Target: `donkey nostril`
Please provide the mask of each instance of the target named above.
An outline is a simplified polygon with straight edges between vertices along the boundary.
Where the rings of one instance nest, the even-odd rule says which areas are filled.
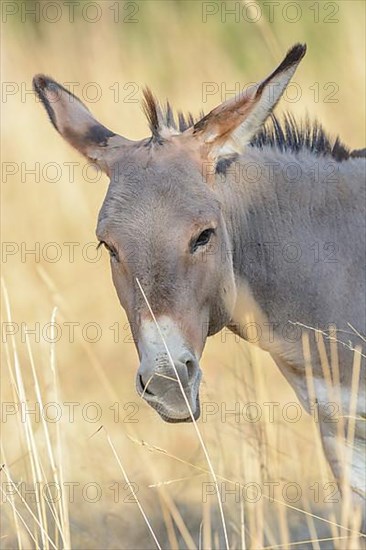
[[[188,375],[193,374],[194,369],[195,365],[194,361],[190,360],[187,360],[185,364],[188,371]]]
[[[188,380],[191,381],[196,377],[198,370],[197,366],[198,368],[197,362],[194,357],[193,358],[191,354],[184,362],[186,369],[187,374],[188,376]]]
[[[140,373],[139,375],[139,379],[142,390],[143,390],[143,394],[147,394],[153,396],[154,394],[149,390],[147,385],[145,385],[142,377]]]

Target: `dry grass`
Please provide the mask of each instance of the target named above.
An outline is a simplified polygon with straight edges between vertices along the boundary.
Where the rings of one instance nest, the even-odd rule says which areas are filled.
[[[9,22],[3,25],[2,78],[20,89],[3,103],[3,162],[18,172],[3,179],[2,196],[4,211],[2,238],[19,249],[3,263],[3,275],[9,299],[9,308],[3,295],[3,331],[10,317],[15,333],[3,346],[2,401],[8,412],[2,431],[2,548],[155,548],[153,533],[162,548],[223,548],[225,544],[216,493],[202,501],[203,483],[212,482],[212,475],[193,425],[166,425],[133,391],[137,357],[110,279],[108,260],[104,256],[98,262],[86,261],[81,248],[94,241],[95,219],[107,186],[105,177],[95,183],[85,180],[85,164],[56,134],[31,94],[21,97],[36,72],[44,72],[63,82],[78,82],[76,94],[89,82],[99,83],[102,99],[88,105],[106,125],[132,139],[146,136],[147,129],[139,104],[125,101],[127,94],[136,88],[123,89],[124,83],[149,84],[162,99],[169,97],[174,105],[197,113],[202,107],[202,82],[227,83],[227,89],[267,75],[290,44],[305,40],[310,48],[295,79],[302,89],[301,102],[284,105],[299,114],[309,111],[318,117],[331,132],[339,133],[352,148],[364,144],[364,79],[363,32],[364,6],[362,2],[339,2],[338,24],[315,23],[308,9],[298,23],[290,24],[278,16],[272,24],[221,23],[217,16],[202,24],[201,3],[141,2],[137,24],[112,24],[110,2],[103,2],[103,17],[95,25],[78,20],[70,26],[63,17],[58,23],[33,25]],[[333,503],[324,503],[324,484],[333,481],[312,418],[303,414],[297,423],[285,422],[281,414],[286,403],[298,401],[267,355],[226,333],[209,339],[202,362],[205,377],[201,400],[235,409],[235,403],[257,402],[268,413],[264,403],[279,402],[272,423],[266,414],[256,423],[229,413],[223,423],[218,412],[197,423],[220,488],[235,490],[222,504],[230,548],[358,548],[353,519]],[[42,408],[55,401],[59,408],[48,408],[49,416],[62,412],[60,422],[51,422],[31,415],[21,416],[22,406]],[[303,498],[293,503],[283,498],[282,489],[289,481],[300,485]],[[99,323],[102,336],[94,343],[85,338],[86,323]],[[338,103],[324,103],[326,83],[339,85]],[[47,257],[47,243],[58,243],[62,258],[52,263]],[[55,172],[44,173],[48,163],[57,163],[61,169],[58,181],[49,181]],[[255,503],[247,483],[259,483],[263,496]],[[217,93],[203,105],[206,112],[221,100]],[[39,258],[24,255],[26,248],[40,247]],[[39,162],[40,178],[24,173]],[[121,97],[116,103],[111,89],[119,81]],[[70,181],[67,164],[76,161],[74,181]],[[309,88],[319,82],[320,102],[314,102],[314,89]],[[59,500],[44,497],[63,486]],[[277,482],[273,499],[269,499],[268,482]],[[70,242],[77,243],[74,261],[69,258]],[[38,500],[23,491],[36,485]],[[244,487],[248,489],[245,505],[237,495]],[[320,487],[319,503],[314,503],[314,483]],[[60,338],[52,345],[50,336],[61,329]],[[77,323],[73,340],[68,323]],[[39,323],[40,338],[25,329],[37,329]],[[96,410],[102,415],[94,421],[89,418]],[[70,403],[74,403],[74,418],[70,421]],[[99,487],[100,498],[92,502]],[[120,336],[115,340],[117,322]]]

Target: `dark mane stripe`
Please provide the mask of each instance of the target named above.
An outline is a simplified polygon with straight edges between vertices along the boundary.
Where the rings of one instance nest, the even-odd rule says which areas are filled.
[[[190,112],[186,115],[180,111],[177,112],[177,121],[174,112],[168,100],[164,108],[162,107],[154,96],[149,88],[143,89],[143,102],[142,104],[144,113],[147,118],[153,137],[158,135],[160,130],[159,115],[161,116],[163,124],[168,127],[173,128],[178,131],[183,132],[194,125],[197,120],[199,120],[205,115],[201,112],[196,121]]]
[[[160,106],[149,87],[143,90],[143,98],[142,107],[145,115],[148,121],[150,129],[152,133],[153,138],[159,138],[160,124],[159,118],[159,114],[162,115],[161,111]],[[168,115],[168,111],[163,114],[163,116],[165,121],[167,121]],[[171,109],[169,104],[169,115],[170,117]]]
[[[257,148],[270,147],[275,148],[283,152],[290,152],[297,153],[302,150],[307,150],[316,156],[329,156],[339,162],[352,158],[366,158],[366,149],[351,150],[343,144],[339,137],[331,137],[317,120],[311,121],[308,116],[302,121],[296,121],[291,113],[284,113],[281,118],[272,114],[268,117],[267,121],[252,139],[249,145]],[[191,113],[185,115],[181,112],[177,112],[178,122],[168,101],[163,109],[148,88],[144,92],[143,109],[148,120],[153,140],[161,142],[160,131],[160,123],[183,132],[203,118],[203,112],[195,120]]]
[[[278,149],[283,152],[287,151],[297,153],[302,150],[306,149],[316,156],[329,156],[340,162],[351,157],[352,153],[341,141],[339,137],[333,138],[327,133],[319,122],[315,120],[311,122],[308,117],[303,121],[296,121],[291,113],[284,113],[281,120],[275,115],[270,115],[265,124],[253,138],[250,143],[251,146],[261,148],[268,146]]]

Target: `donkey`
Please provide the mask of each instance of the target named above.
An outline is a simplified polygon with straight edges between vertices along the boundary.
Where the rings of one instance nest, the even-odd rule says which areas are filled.
[[[365,232],[364,203],[365,150],[350,151],[339,139],[332,139],[317,122],[301,124],[286,114],[283,121],[271,114],[306,52],[306,46],[299,44],[290,49],[281,64],[265,79],[222,104],[196,122],[191,115],[175,117],[169,103],[163,108],[147,88],[144,92],[144,106],[152,136],[140,141],[130,141],[101,125],[81,101],[48,76],[36,75],[32,83],[55,128],[70,144],[109,175],[110,183],[100,212],[96,231],[98,240],[109,250],[113,281],[121,304],[127,313],[140,361],[136,382],[137,392],[168,422],[190,422],[200,416],[199,388],[201,377],[199,362],[207,338],[225,327],[249,341],[249,324],[261,335],[255,342],[270,354],[308,412],[317,404],[323,448],[337,480],[343,483],[345,475],[364,510],[366,429],[365,370],[361,348],[365,332]],[[329,406],[336,396],[344,413],[342,434],[338,422],[332,422]],[[308,327],[309,356],[303,353],[304,336],[299,330]],[[353,443],[346,435],[350,415],[353,419]],[[332,352],[332,365],[321,352]],[[329,398],[329,382],[334,396]]]

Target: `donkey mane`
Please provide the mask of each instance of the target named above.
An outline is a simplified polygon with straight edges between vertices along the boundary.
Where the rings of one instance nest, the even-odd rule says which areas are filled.
[[[270,146],[278,149],[282,151],[288,151],[296,153],[301,150],[305,149],[317,156],[329,156],[339,162],[351,158],[366,157],[366,149],[356,150],[350,150],[347,146],[343,144],[339,136],[333,137],[329,134],[317,120],[310,120],[308,116],[302,121],[297,121],[291,113],[285,112],[280,120],[278,116],[271,114],[267,121],[253,138],[250,143],[251,146],[261,148],[265,146]]]
[[[249,145],[260,149],[267,146],[278,149],[283,152],[291,152],[296,153],[305,149],[317,156],[329,156],[339,162],[352,158],[366,157],[366,149],[352,150],[343,144],[339,136],[332,137],[317,120],[310,120],[308,116],[302,121],[297,121],[291,113],[285,112],[281,118],[273,114],[269,116],[266,122],[252,139]],[[163,129],[168,129],[174,133],[183,132],[197,123],[205,115],[201,112],[196,119],[190,112],[186,115],[179,111],[177,113],[177,120],[169,101],[163,107],[154,96],[148,87],[143,91],[143,110],[147,118],[152,135],[152,141],[160,143],[164,141]]]
[[[183,132],[194,125],[197,122],[204,116],[202,111],[199,116],[196,120],[190,112],[186,116],[182,111],[177,111],[177,122],[176,119],[175,114],[168,100],[163,107],[153,94],[149,87],[143,90],[143,100],[142,107],[149,124],[152,135],[154,141],[158,141],[162,139],[161,132],[162,128],[172,129],[178,132]]]

